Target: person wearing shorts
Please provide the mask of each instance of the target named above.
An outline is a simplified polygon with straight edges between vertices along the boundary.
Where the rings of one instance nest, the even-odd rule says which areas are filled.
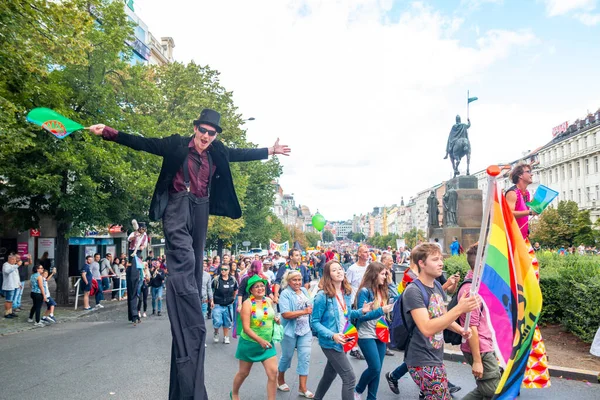
[[[229,266],[223,264],[219,270],[219,276],[215,276],[212,283],[214,307],[212,316],[214,332],[214,343],[219,343],[219,335],[218,331],[222,326],[224,336],[223,340],[225,344],[230,344],[229,331],[232,326],[233,310],[233,304],[238,288],[237,280],[229,275]]]
[[[8,256],[8,260],[3,264],[2,269],[3,281],[1,289],[4,291],[5,297],[5,306],[4,317],[8,319],[17,317],[13,310],[13,302],[21,285],[19,274],[19,267],[22,263],[18,260],[16,255],[12,254]]]

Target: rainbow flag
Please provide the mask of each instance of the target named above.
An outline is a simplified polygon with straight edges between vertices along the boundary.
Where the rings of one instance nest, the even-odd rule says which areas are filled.
[[[522,236],[518,225],[505,199],[495,187],[486,253],[479,289],[479,293],[484,302],[494,341],[496,352],[504,371],[493,399],[516,399],[523,380],[533,340],[534,332],[541,312],[542,296],[525,240]]]
[[[382,317],[377,321],[376,326],[376,335],[378,339],[384,343],[388,343],[390,340],[389,330],[389,326],[386,321],[385,318],[386,317]]]
[[[548,205],[558,196],[558,192],[551,189],[543,185],[539,185],[536,191],[532,200],[526,203],[530,208],[538,214],[541,214]]]

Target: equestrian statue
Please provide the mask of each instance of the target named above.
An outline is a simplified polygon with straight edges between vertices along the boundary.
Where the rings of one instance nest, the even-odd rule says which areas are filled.
[[[471,124],[469,119],[467,119],[468,124],[461,123],[461,119],[458,114],[456,117],[456,124],[453,125],[448,138],[445,159],[449,156],[451,161],[454,173],[454,177],[460,175],[459,166],[461,160],[465,155],[467,159],[467,163],[466,176],[470,175],[469,169],[471,150],[470,142],[468,136],[468,128],[470,128]]]

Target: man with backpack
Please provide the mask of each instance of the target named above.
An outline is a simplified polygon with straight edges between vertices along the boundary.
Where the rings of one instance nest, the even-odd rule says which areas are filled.
[[[419,274],[418,278],[408,285],[402,294],[400,306],[403,318],[408,335],[407,341],[404,345],[405,355],[405,362],[412,378],[419,387],[424,398],[445,400],[451,398],[445,367],[443,363],[444,329],[448,328],[466,338],[470,338],[471,332],[468,328],[466,332],[454,321],[462,314],[477,309],[479,305],[479,296],[461,297],[456,307],[447,312],[444,301],[444,291],[436,278],[443,273],[443,257],[439,247],[431,243],[424,243],[414,248],[411,257],[418,269]],[[391,389],[390,374],[385,374]],[[397,390],[397,379],[394,384]]]
[[[501,377],[498,363],[494,352],[492,335],[488,323],[487,316],[481,307],[471,313],[469,327],[472,331],[472,335],[466,342],[461,344],[461,348],[466,360],[472,367],[472,372],[475,379],[476,387],[462,399],[473,400],[491,399],[493,397]],[[467,260],[471,268],[459,290],[458,294],[459,298],[470,292],[473,276],[473,271],[475,264],[478,244],[476,243],[467,250]],[[466,314],[461,314],[460,319],[460,325],[464,327]]]

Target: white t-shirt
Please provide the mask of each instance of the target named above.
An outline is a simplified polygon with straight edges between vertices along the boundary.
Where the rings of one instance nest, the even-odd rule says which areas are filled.
[[[351,302],[354,303],[354,298],[357,292],[367,268],[367,266],[359,266],[356,262],[350,266],[346,272],[346,277],[351,285],[352,289]]]
[[[271,284],[273,283],[275,279],[275,275],[274,272],[269,269],[270,270],[264,271],[263,269],[263,273],[267,278],[269,282],[269,284]]]

